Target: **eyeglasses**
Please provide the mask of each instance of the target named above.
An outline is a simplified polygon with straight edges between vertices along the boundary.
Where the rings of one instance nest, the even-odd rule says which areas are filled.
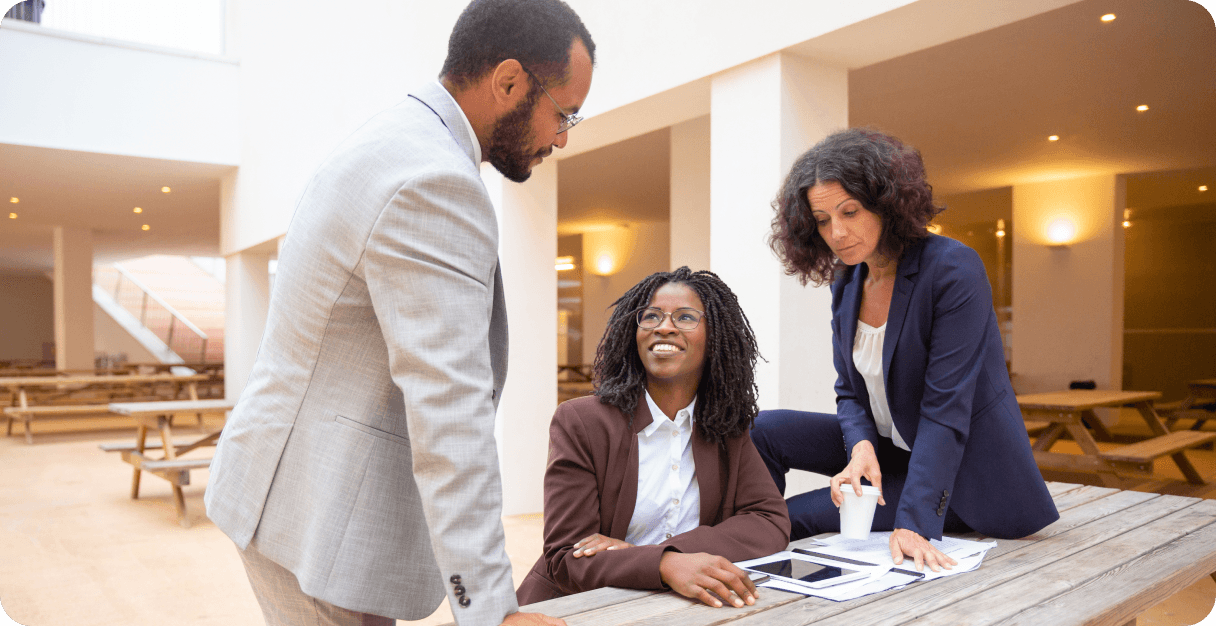
[[[637,311],[637,325],[644,330],[653,330],[662,325],[666,317],[670,316],[675,327],[682,330],[691,330],[697,328],[705,313],[691,308],[680,308],[670,313],[666,313],[662,309],[655,307],[649,307]]]
[[[576,114],[567,114],[564,110],[549,93],[537,77],[524,67],[523,70],[533,79],[555,106],[562,117],[562,121],[559,126],[557,134],[561,134],[573,127],[584,119]]]

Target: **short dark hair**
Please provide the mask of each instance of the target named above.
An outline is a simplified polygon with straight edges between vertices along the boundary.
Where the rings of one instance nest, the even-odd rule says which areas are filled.
[[[877,252],[897,261],[907,248],[928,235],[926,228],[934,216],[944,209],[933,204],[932,186],[927,183],[923,161],[919,151],[894,137],[870,128],[854,128],[830,134],[796,160],[773,204],[775,215],[768,243],[785,267],[786,274],[797,276],[803,286],[809,282],[820,286],[829,283],[843,266],[819,233],[816,220],[812,215],[806,191],[817,184],[835,181],[865,208],[881,217],[882,230]]]
[[[566,3],[559,0],[473,0],[460,15],[450,36],[447,56],[439,76],[449,79],[459,87],[463,87],[480,78],[507,59],[515,59],[544,84],[568,81],[571,46],[576,38],[583,42],[594,65],[595,44],[580,18]]]
[[[632,421],[634,410],[646,386],[646,372],[639,356],[636,340],[637,311],[648,306],[655,292],[664,285],[674,283],[686,285],[696,293],[705,307],[702,323],[708,325],[706,352],[694,410],[694,423],[697,430],[707,441],[721,445],[727,440],[748,433],[758,411],[758,389],[754,380],[754,369],[759,353],[753,332],[736,296],[716,274],[708,271],[693,272],[686,266],[671,272],[658,272],[644,279],[618,299],[596,353],[593,366],[594,392],[601,402],[618,408]]]

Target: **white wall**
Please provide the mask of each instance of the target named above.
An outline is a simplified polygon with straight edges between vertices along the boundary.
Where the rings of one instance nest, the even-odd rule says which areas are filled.
[[[0,100],[0,143],[228,165],[238,164],[241,133],[236,112],[241,102],[237,89],[240,69],[234,60],[211,56],[183,54],[55,31],[6,19],[0,29]]]
[[[0,360],[18,360],[39,361],[44,358],[43,345],[54,342],[54,301],[52,281],[42,275],[5,273],[0,276],[0,325],[4,330],[0,335]]]
[[[631,229],[636,232],[632,251],[622,268],[616,273],[609,276],[600,276],[584,271],[583,358],[584,363],[593,363],[596,349],[605,331],[611,312],[611,304],[642,279],[657,271],[670,271],[670,243],[669,226],[667,222],[631,223]],[[588,252],[588,240],[594,238],[595,233],[585,233],[583,259],[585,264],[595,263]]]
[[[709,116],[703,116],[672,126],[670,134],[670,267],[674,269],[685,265],[696,271],[710,268],[710,148],[711,144]]]

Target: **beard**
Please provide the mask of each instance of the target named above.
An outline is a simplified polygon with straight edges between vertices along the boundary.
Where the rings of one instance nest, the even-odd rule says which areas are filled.
[[[552,151],[548,149],[532,152],[528,149],[534,142],[534,135],[531,129],[531,121],[535,107],[539,99],[540,91],[533,87],[526,98],[513,110],[498,119],[491,134],[487,150],[487,160],[507,179],[517,183],[525,182],[531,176],[532,162],[535,158],[547,156]]]

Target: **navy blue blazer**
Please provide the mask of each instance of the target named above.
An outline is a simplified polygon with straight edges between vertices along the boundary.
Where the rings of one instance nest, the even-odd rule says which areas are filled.
[[[908,249],[899,262],[883,345],[883,364],[886,393],[894,425],[911,449],[908,472],[893,526],[912,530],[927,538],[940,538],[947,506],[977,532],[997,538],[1019,538],[1034,533],[1060,517],[1035,462],[1008,374],[985,269],[976,251],[950,238],[932,235]],[[865,384],[852,359],[866,267],[860,264],[848,268],[832,283],[832,321],[838,415],[848,454],[861,439],[877,444],[877,432]]]

